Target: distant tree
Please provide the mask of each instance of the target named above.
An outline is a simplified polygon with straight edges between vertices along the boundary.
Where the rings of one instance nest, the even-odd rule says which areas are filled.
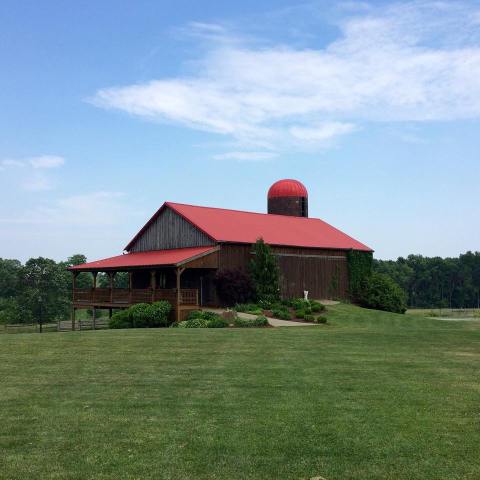
[[[21,287],[22,269],[22,264],[18,260],[10,259],[4,259],[0,258],[0,298],[6,299],[15,297]]]
[[[272,253],[269,245],[265,244],[264,240],[260,237],[253,246],[253,251],[254,255],[250,265],[250,273],[255,289],[257,300],[261,301],[272,302],[278,300],[280,296],[279,277],[279,269],[277,261]]]
[[[32,317],[41,325],[47,321],[53,321],[64,318],[68,314],[69,300],[66,278],[65,263],[58,264],[53,260],[41,257],[28,259],[24,267],[24,277],[23,275],[24,288],[23,297],[25,305],[32,314]]]
[[[374,270],[389,276],[405,291],[407,298],[407,304],[412,307],[427,308],[480,308],[480,252],[467,252],[456,258],[426,257],[419,255],[410,255],[406,258],[401,257],[394,261],[374,260]]]
[[[84,272],[80,272],[76,278],[76,284],[77,288],[91,288],[93,284],[93,281],[91,273]],[[65,268],[66,268],[83,264],[87,262],[86,256],[82,254],[74,254],[68,258],[65,264]],[[69,289],[72,282],[71,273],[68,277],[68,281]]]

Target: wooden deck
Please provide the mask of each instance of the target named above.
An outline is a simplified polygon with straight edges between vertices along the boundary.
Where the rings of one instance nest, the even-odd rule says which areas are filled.
[[[133,304],[142,303],[150,303],[163,300],[169,301],[174,308],[177,302],[177,289],[152,289],[104,288],[91,288],[85,289],[75,288],[73,291],[73,304],[74,308],[87,308],[91,307],[104,308],[126,308]],[[199,303],[198,293],[198,289],[180,289],[180,307],[198,307]]]

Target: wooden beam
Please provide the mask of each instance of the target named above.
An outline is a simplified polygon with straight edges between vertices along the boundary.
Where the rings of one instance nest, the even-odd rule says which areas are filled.
[[[132,301],[132,272],[130,271],[128,272],[129,280],[129,305],[131,305]]]
[[[152,291],[152,296],[151,298],[152,304],[155,300],[156,280],[156,272],[155,270],[151,270],[150,273],[150,283]]]
[[[107,273],[109,277],[110,298],[110,303],[113,303],[113,295],[114,279],[116,272],[107,272]]]
[[[180,314],[181,294],[181,276],[185,269],[185,268],[181,267],[177,267],[179,268],[176,268],[176,321],[179,322],[180,320]]]
[[[72,330],[75,330],[75,307],[74,309],[73,304],[75,300],[76,280],[79,273],[74,271],[75,272],[72,272],[72,309],[71,316],[72,326]]]
[[[92,318],[92,325],[94,331],[96,328],[96,309],[94,305],[93,309]]]

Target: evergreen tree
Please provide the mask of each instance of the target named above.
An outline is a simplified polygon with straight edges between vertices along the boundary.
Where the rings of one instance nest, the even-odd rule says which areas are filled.
[[[253,247],[254,255],[250,265],[250,272],[253,283],[258,301],[272,302],[276,301],[280,298],[279,277],[279,268],[276,259],[272,253],[270,246],[266,244],[262,238],[259,238]]]

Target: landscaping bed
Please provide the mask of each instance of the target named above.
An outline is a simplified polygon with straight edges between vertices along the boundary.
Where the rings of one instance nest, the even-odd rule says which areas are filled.
[[[266,317],[282,320],[313,323],[327,323],[327,317],[324,315],[327,311],[326,307],[319,302],[314,300],[294,299],[290,300],[283,300],[279,302],[270,303],[266,302],[239,304],[235,305],[234,310],[238,312],[246,313],[254,315],[262,315]]]

